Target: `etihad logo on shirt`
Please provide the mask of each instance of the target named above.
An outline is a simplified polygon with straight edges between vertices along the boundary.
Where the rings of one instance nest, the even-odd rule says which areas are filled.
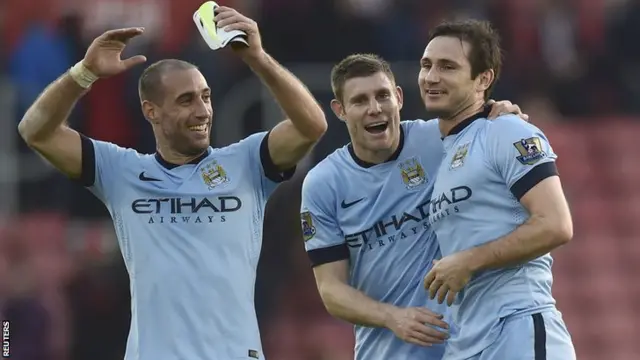
[[[405,211],[382,219],[374,223],[371,227],[355,233],[345,235],[345,240],[348,246],[353,249],[362,249],[365,251],[371,251],[393,245],[396,241],[400,241],[422,235],[422,232],[429,228],[428,218],[430,201],[426,201],[413,208]]]
[[[242,209],[243,204],[241,199],[235,196],[218,196],[216,197],[186,197],[137,199],[132,201],[131,206],[132,211],[136,214],[145,215],[149,215],[148,224],[161,223],[201,223],[226,222],[226,214],[236,212]]]
[[[444,192],[437,196],[432,198],[430,202],[430,212],[429,223],[432,224],[455,213],[459,213],[461,210],[459,206],[462,203],[472,198],[473,192],[471,188],[465,185],[452,188],[448,191]]]

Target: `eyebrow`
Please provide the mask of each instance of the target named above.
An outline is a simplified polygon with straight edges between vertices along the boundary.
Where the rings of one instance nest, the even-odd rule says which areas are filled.
[[[198,92],[194,91],[189,91],[181,94],[176,97],[176,100],[178,100],[189,97],[192,97]],[[201,91],[201,93],[209,92],[210,94],[211,90],[208,86]]]
[[[393,92],[392,91],[391,89],[384,87],[380,87],[373,91],[375,95],[376,94],[379,94],[384,92],[389,93]],[[362,97],[366,97],[368,95],[365,93],[359,93],[349,98],[349,101],[352,101]]]

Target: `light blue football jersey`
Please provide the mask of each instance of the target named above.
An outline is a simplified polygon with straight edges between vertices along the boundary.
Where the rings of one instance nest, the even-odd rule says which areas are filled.
[[[375,300],[401,307],[424,307],[447,316],[447,307],[429,299],[422,285],[423,278],[429,270],[434,259],[440,258],[440,253],[434,233],[428,223],[428,207],[436,172],[442,159],[443,151],[437,121],[401,121],[401,141],[397,152],[385,163],[369,164],[357,158],[351,145],[340,148],[323,160],[306,175],[302,190],[301,219],[306,250],[314,266],[347,259],[350,265],[350,285]],[[421,347],[404,342],[389,329],[355,326],[356,347],[355,351],[357,360],[384,360],[393,359],[440,360],[445,346]]]
[[[429,221],[436,233],[443,257],[448,255],[484,244],[506,235],[528,220],[529,214],[519,201],[524,194],[545,178],[556,175],[555,155],[546,137],[538,128],[514,115],[506,115],[492,121],[486,120],[486,112],[465,120],[454,128],[443,140],[446,154],[438,172],[431,201]],[[447,360],[468,359],[490,346],[500,335],[502,321],[508,316],[531,314],[555,308],[555,301],[551,294],[552,278],[551,267],[553,258],[548,254],[522,265],[477,273],[458,295],[452,307],[454,320],[460,331],[447,342]]]
[[[132,303],[132,318],[125,360],[199,360],[264,359],[254,305],[254,292],[257,267],[261,249],[264,212],[267,199],[279,182],[291,177],[292,171],[279,174],[269,156],[266,133],[259,133],[224,148],[209,148],[204,155],[188,164],[179,166],[167,162],[158,155],[146,155],[105,142],[82,138],[83,158],[82,183],[104,202],[112,217],[123,258],[129,274]]]

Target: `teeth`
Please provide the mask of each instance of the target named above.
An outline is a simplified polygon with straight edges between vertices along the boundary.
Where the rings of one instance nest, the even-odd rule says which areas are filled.
[[[382,125],[384,125],[387,123],[385,122],[376,122],[378,123],[373,123],[366,126],[371,127]]]
[[[207,127],[207,124],[201,124],[203,125],[188,126],[189,130],[194,131],[206,131]]]

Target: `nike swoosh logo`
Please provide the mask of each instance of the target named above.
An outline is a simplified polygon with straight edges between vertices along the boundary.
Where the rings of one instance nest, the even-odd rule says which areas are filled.
[[[341,203],[341,207],[344,209],[346,209],[364,200],[364,198],[361,198],[359,199],[349,203],[346,203],[344,199]]]
[[[158,179],[150,177],[145,176],[145,172],[144,171],[139,174],[139,180],[144,181],[160,181],[162,180]]]

